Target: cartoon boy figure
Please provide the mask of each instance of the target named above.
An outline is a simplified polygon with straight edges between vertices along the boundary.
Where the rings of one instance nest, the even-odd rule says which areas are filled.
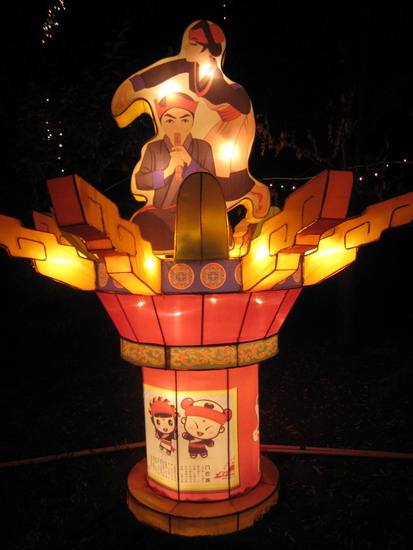
[[[155,428],[155,437],[160,440],[159,448],[166,451],[167,455],[171,455],[175,450],[172,443],[172,440],[177,439],[176,420],[177,414],[175,407],[166,399],[161,397],[156,397],[149,402],[149,413]]]
[[[172,250],[174,245],[175,216],[177,197],[182,181],[191,174],[198,172],[205,172],[215,175],[214,161],[211,146],[204,140],[193,138],[191,131],[194,121],[195,112],[198,105],[189,95],[181,93],[173,93],[162,98],[159,102],[155,100],[155,107],[164,135],[162,139],[149,142],[144,150],[142,159],[135,170],[133,178],[133,193],[137,196],[146,196],[148,191],[153,192],[152,204],[149,202],[132,217],[132,221],[139,226],[143,238],[151,242],[154,251]]]
[[[221,433],[225,431],[224,423],[231,421],[232,413],[230,409],[223,409],[218,403],[208,400],[201,400],[195,401],[190,398],[186,398],[180,403],[186,414],[181,420],[185,427],[185,431],[181,436],[188,441],[188,450],[190,458],[196,459],[198,455],[205,459],[208,455],[207,447],[211,447],[215,444],[214,439]]]

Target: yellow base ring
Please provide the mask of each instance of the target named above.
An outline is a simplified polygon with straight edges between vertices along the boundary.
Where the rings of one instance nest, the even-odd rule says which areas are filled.
[[[129,508],[136,518],[140,522],[174,535],[189,536],[209,536],[233,533],[250,527],[258,520],[273,506],[278,503],[279,475],[277,467],[266,457],[261,457],[261,469],[262,475],[260,483],[246,494],[219,502],[179,502],[162,496],[154,492],[148,485],[146,475],[147,469],[146,458],[137,463],[130,473],[128,479],[128,491],[127,500]]]

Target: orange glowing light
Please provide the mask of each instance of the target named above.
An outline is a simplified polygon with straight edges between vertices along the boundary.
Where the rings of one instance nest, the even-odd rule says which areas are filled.
[[[105,262],[107,271],[113,279],[133,293],[152,294],[160,291],[160,260],[153,254],[150,244],[142,239],[139,229],[136,225],[120,217],[117,206],[77,175],[48,180],[48,185],[57,220],[60,226],[67,232],[78,236],[85,242],[87,250],[94,253]]]
[[[383,231],[390,228],[411,223],[413,219],[413,192],[380,203],[369,206],[361,216],[349,219],[336,226],[333,231],[322,236],[317,250],[305,256],[303,265],[305,285],[315,284],[345,268],[356,259],[358,247],[378,240]]]
[[[96,282],[95,264],[92,260],[81,256],[79,252],[75,247],[68,244],[60,244],[55,234],[24,228],[18,220],[10,217],[0,215],[0,242],[11,257],[27,258],[32,260],[38,272],[43,275],[81,290],[96,290]]]

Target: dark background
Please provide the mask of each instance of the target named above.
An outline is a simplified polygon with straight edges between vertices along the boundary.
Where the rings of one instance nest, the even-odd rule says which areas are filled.
[[[142,144],[151,132],[151,125],[142,120],[120,131],[110,116],[110,101],[117,86],[130,74],[179,50],[183,31],[194,19],[207,18],[220,24],[228,38],[224,73],[247,89],[257,114],[267,119],[274,139],[283,131],[294,131],[297,142],[306,150],[309,127],[317,140],[325,162],[297,155],[297,149],[283,148],[278,155],[267,145],[262,155],[260,135],[250,158],[252,175],[276,186],[281,202],[291,189],[327,167],[352,169],[356,182],[351,208],[360,213],[368,204],[412,190],[411,164],[412,140],[411,24],[402,3],[296,2],[257,1],[241,6],[239,2],[149,3],[117,1],[106,6],[97,1],[69,2],[52,39],[42,45],[42,26],[50,2],[22,2],[1,7],[4,17],[1,115],[4,141],[1,183],[1,213],[20,218],[30,227],[32,210],[48,211],[50,207],[44,180],[60,175],[59,170],[78,173],[119,205],[125,216],[134,209],[128,181]],[[304,290],[280,332],[280,354],[260,368],[262,443],[413,452],[411,431],[412,225],[384,232],[380,241],[361,248],[356,263],[340,275]],[[2,396],[2,462],[144,441],[140,370],[119,359],[119,338],[95,294],[78,291],[38,276],[26,260],[11,259],[1,250],[1,268],[6,275],[1,332]],[[410,548],[411,538],[411,461],[270,454],[280,470],[282,488],[280,502],[258,525],[245,532],[217,539],[196,539],[196,546],[287,548]],[[192,547],[194,542],[157,533],[136,523],[126,507],[126,475],[145,451],[131,450],[1,469],[5,549],[115,549],[168,544]],[[353,130],[344,144],[346,156],[333,157],[327,138],[328,122],[344,119],[351,121]],[[44,140],[44,119],[51,114],[55,125],[61,124],[64,142],[62,162],[56,162],[56,142]],[[343,340],[342,292],[351,284],[350,339]],[[352,92],[351,109],[341,109]],[[45,95],[53,99],[53,108],[44,105]]]
[[[121,0],[104,5],[96,0],[78,2],[67,0],[51,39],[46,39],[43,25],[52,2],[30,2],[24,0],[16,5],[5,3],[2,7],[4,22],[0,113],[4,137],[2,198],[10,213],[30,216],[31,208],[47,209],[49,205],[44,181],[64,173],[78,173],[124,208],[128,217],[136,206],[130,195],[128,178],[138,159],[141,146],[152,133],[152,125],[143,118],[120,131],[111,117],[110,104],[114,91],[126,77],[160,59],[178,53],[184,28],[196,19],[207,18],[221,25],[227,38],[224,72],[228,77],[244,86],[250,97],[259,123],[268,123],[269,137],[263,142],[263,133],[258,134],[250,159],[250,170],[255,177],[275,185],[281,200],[297,185],[326,168],[351,169],[355,176],[354,210],[359,213],[369,203],[411,190],[411,165],[404,163],[412,149],[412,45],[410,23],[403,3],[351,2],[258,1],[248,4],[231,1],[158,3]],[[55,137],[61,131],[63,137],[46,140],[46,120]],[[282,134],[288,134],[288,146],[279,148]],[[339,134],[341,138],[337,147],[332,141]]]

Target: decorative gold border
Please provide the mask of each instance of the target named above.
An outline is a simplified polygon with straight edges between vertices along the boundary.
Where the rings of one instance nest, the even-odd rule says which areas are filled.
[[[171,368],[187,370],[194,370],[216,368],[224,368],[228,366],[237,366],[237,352],[236,345],[224,345],[222,346],[209,346],[171,347],[170,359],[171,361]]]
[[[121,346],[121,357],[130,363],[141,366],[146,366],[158,368],[165,368],[165,349],[163,346],[147,344],[141,344],[121,338],[120,342]]]
[[[201,370],[218,369],[245,366],[260,362],[272,357],[278,353],[278,335],[274,335],[268,338],[251,342],[224,345],[208,346],[177,346],[165,347],[156,345],[136,343],[121,338],[121,358],[135,365],[156,368],[169,368],[175,370]],[[169,360],[167,365],[166,358],[169,354]]]
[[[266,339],[250,342],[243,343],[238,345],[238,366],[244,366],[260,362],[277,354],[279,350],[278,345],[278,335],[275,335]]]

